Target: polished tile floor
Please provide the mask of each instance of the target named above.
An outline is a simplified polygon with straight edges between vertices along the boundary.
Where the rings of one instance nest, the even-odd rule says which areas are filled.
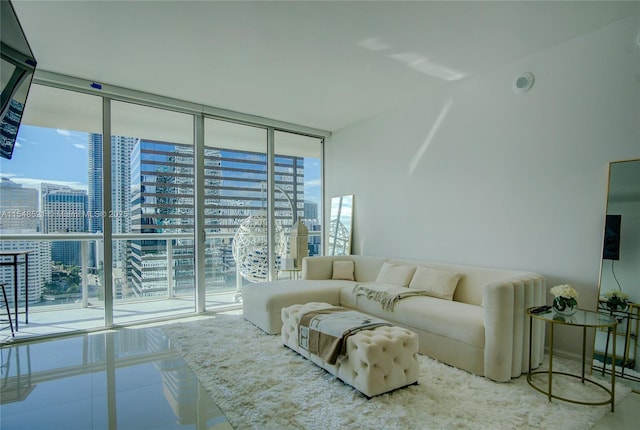
[[[7,344],[0,349],[0,429],[92,430],[111,429],[117,430],[232,429],[224,415],[204,390],[162,331],[162,323],[70,336],[55,339]],[[608,413],[592,428],[596,430],[636,429],[640,420],[640,394],[632,393],[618,405],[615,413]]]
[[[616,411],[613,413],[609,412],[592,427],[592,430],[635,430],[639,428],[640,424],[640,394],[633,392],[620,402],[616,407]]]
[[[96,429],[140,430],[149,429],[175,430],[204,429],[232,429],[224,415],[201,386],[180,356],[173,348],[159,326],[146,326],[70,336],[54,340],[29,342],[3,346],[0,351],[2,367],[0,377],[0,426],[1,430],[22,429],[73,430]]]
[[[104,302],[97,301],[84,308],[80,304],[58,305],[30,306],[27,325],[23,307],[19,316],[19,329],[15,334],[15,339],[11,338],[11,332],[5,318],[4,309],[0,313],[0,343],[10,343],[14,340],[21,341],[55,335],[68,334],[83,331],[100,330],[105,328],[105,315]],[[195,315],[195,301],[193,297],[186,296],[173,298],[162,298],[116,302],[114,307],[113,321],[115,325],[121,326],[144,323],[166,319],[182,318]],[[205,300],[206,310],[213,312],[221,312],[233,309],[241,309],[241,302],[236,300],[237,296],[235,290],[226,292],[207,294]]]

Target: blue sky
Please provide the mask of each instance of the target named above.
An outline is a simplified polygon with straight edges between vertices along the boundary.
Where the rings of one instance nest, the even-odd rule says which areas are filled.
[[[88,134],[83,132],[60,130],[22,125],[19,130],[16,147],[11,160],[0,158],[0,176],[7,177],[16,182],[28,187],[40,189],[40,182],[51,182],[63,184],[79,189],[87,189],[88,175],[87,146]]]

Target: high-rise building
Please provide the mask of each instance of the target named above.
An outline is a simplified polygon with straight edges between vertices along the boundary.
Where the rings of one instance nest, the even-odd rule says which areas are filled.
[[[205,261],[205,278],[208,288],[228,286],[236,275],[229,236],[233,236],[239,224],[249,216],[266,208],[266,189],[267,177],[266,154],[206,147],[205,152],[205,225],[208,233],[223,233],[222,237],[209,239]],[[194,233],[194,193],[193,146],[141,140],[134,147],[131,156],[131,193],[132,233]],[[133,240],[131,247],[131,294],[138,296],[167,295],[168,282],[172,282],[173,293],[178,294],[182,291],[194,292],[194,247],[192,238],[167,241],[155,239]],[[300,220],[304,215],[304,158],[288,156],[276,156],[275,163],[275,214],[277,222],[285,229],[289,229],[293,222],[292,208]],[[169,250],[172,258],[166,257]]]
[[[78,190],[67,186],[47,183],[41,183],[41,207],[43,218],[42,233],[54,233],[87,232],[87,211],[88,198],[86,190]],[[52,260],[66,265],[81,266],[81,247],[79,241],[53,241],[52,246]]]
[[[88,196],[89,232],[102,232],[104,227],[104,216],[111,215],[112,231],[116,233],[131,233],[131,197],[130,186],[131,174],[130,169],[131,165],[130,160],[132,150],[138,138],[119,136],[111,136],[111,156],[112,210],[110,214],[104,214],[103,209],[103,188],[102,184],[103,170],[102,134],[90,133],[88,137]],[[128,254],[127,241],[116,241],[113,245],[113,259],[115,267],[126,267]],[[91,266],[98,267],[94,252],[91,252],[89,260]]]
[[[309,232],[321,232],[321,225],[320,220],[318,217],[318,204],[310,201],[304,201],[304,219],[303,221]],[[322,240],[321,235],[313,235],[309,237],[309,256],[321,255],[322,251]]]
[[[40,302],[44,286],[52,280],[51,261],[51,242],[46,241],[10,240],[2,240],[0,243],[0,250],[5,251],[11,251],[24,250],[31,251],[28,256],[28,269],[29,303]],[[14,293],[14,289],[10,287],[14,283],[13,266],[2,266],[0,273],[0,283],[4,284],[9,287],[5,289],[9,303],[13,303]],[[24,272],[22,266],[18,271],[18,286],[25,286]],[[20,287],[18,291],[19,297],[19,301],[24,301],[25,295],[24,289]],[[25,233],[25,231],[20,231],[20,233]]]
[[[2,178],[0,182],[0,234],[5,233],[36,233],[39,227],[38,190],[25,187],[6,178]],[[21,240],[17,241],[8,241],[2,240],[0,244],[0,250],[5,251],[27,250],[32,251],[29,255],[28,279],[29,291],[29,302],[36,302],[40,300],[42,289],[46,283],[51,281],[51,247],[50,242]],[[0,273],[0,283],[10,286],[14,283],[13,266],[2,266]],[[14,294],[13,288],[5,288],[9,302],[13,302]],[[18,285],[24,285],[24,271],[18,270]],[[19,300],[24,300],[25,292],[19,289]]]
[[[309,201],[305,201],[304,204],[304,220],[307,221],[318,222],[318,204],[314,202]]]
[[[266,214],[267,200],[267,155],[263,153],[214,148],[205,148],[205,222],[208,232],[223,233],[232,237],[241,223],[251,216]],[[275,220],[285,231],[291,228],[293,221],[292,209],[296,211],[296,218],[301,219],[304,215],[304,159],[299,157],[276,155],[274,162],[275,202]],[[208,287],[228,286],[235,282],[236,272],[236,263],[232,254],[232,241],[228,239],[214,239],[211,247],[213,255],[207,263],[214,273],[207,279]],[[211,279],[216,279],[216,284],[211,283]]]
[[[89,133],[88,138],[88,214],[90,215],[88,221],[88,232],[103,232],[103,219],[99,216],[102,212],[103,206],[102,180],[103,176],[102,169],[103,162],[102,139],[102,134]]]
[[[131,229],[133,233],[194,233],[194,183],[193,146],[188,145],[138,140],[134,146],[131,155]],[[131,240],[130,296],[167,296],[169,284],[176,295],[179,290],[194,290],[194,282],[193,239],[173,239],[163,240]]]
[[[0,230],[16,232],[23,230],[28,230],[35,233],[39,228],[38,197],[38,189],[24,187],[20,184],[14,182],[7,178],[2,177],[0,184]]]

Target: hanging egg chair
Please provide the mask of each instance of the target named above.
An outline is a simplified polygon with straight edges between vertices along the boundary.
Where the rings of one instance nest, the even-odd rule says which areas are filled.
[[[269,270],[269,253],[267,237],[268,233],[267,216],[266,211],[262,210],[248,217],[241,222],[234,236],[232,250],[233,256],[238,270],[242,277],[251,282],[263,282],[268,280]],[[275,246],[275,276],[279,274],[282,260],[286,254],[286,244],[282,227],[276,223],[274,244]]]

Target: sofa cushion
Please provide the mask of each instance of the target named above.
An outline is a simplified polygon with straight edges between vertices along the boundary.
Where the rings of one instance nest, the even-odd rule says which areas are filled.
[[[453,300],[459,302],[482,306],[484,286],[491,282],[499,280],[522,276],[526,276],[527,272],[520,272],[509,270],[450,264],[401,259],[391,259],[387,261],[394,264],[413,265],[420,267],[426,267],[455,272],[461,272],[465,274],[460,280],[454,294]]]
[[[448,271],[424,267],[417,267],[408,288],[425,290],[430,296],[447,300],[453,300],[453,296],[462,274]]]
[[[341,261],[337,260],[333,262],[332,280],[345,280],[354,281],[354,261]]]
[[[352,287],[342,288],[340,295],[340,302],[341,306],[355,309],[392,322],[411,330],[424,331],[452,339],[480,348],[484,348],[485,339],[483,311],[482,307],[458,302],[442,300],[426,296],[409,297],[399,300],[394,311],[386,311],[381,308],[379,303],[362,296],[356,296]]]
[[[375,283],[380,284],[391,284],[407,288],[417,267],[414,266],[409,266],[396,264],[385,262],[382,267],[376,279]]]

